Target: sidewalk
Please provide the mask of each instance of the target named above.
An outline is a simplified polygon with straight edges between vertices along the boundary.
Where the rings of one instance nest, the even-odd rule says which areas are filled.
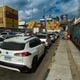
[[[77,50],[77,48],[73,44],[71,41],[60,40],[59,46],[58,47],[57,51],[56,51],[56,55],[55,55],[55,62],[52,63],[52,66],[49,73],[48,76],[46,80],[73,80],[72,71],[71,71],[71,66],[70,66],[71,64],[70,64],[69,55],[68,55],[67,47],[66,47],[67,45],[66,45],[66,42],[67,42],[67,44],[70,46],[70,49],[72,51],[73,54],[72,55],[74,55],[73,58],[74,58],[75,63],[78,63],[79,68],[78,66],[79,70],[80,70],[80,64],[79,63],[80,63],[80,54],[79,54],[80,53],[79,50]],[[77,52],[77,54],[76,57],[74,57],[76,53]],[[76,80],[78,80],[77,78]],[[77,51],[75,52],[75,51]],[[79,58],[77,59],[77,58]],[[74,50],[73,49],[74,49]],[[73,51],[72,50],[73,50]]]

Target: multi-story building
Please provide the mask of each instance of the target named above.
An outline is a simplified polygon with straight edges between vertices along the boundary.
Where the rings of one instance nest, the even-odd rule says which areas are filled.
[[[3,6],[5,7],[0,7],[0,28],[11,28],[18,27],[18,11],[7,6]]]

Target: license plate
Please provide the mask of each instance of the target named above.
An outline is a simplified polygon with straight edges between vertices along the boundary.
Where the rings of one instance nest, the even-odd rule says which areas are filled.
[[[4,59],[10,61],[11,61],[11,56],[4,56]]]

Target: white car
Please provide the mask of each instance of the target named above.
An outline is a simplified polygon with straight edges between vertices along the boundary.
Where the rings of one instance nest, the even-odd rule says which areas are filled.
[[[16,36],[17,35],[13,32],[2,32],[0,35],[1,36],[6,39],[9,38]]]
[[[47,34],[42,34],[44,33],[40,34],[35,35],[40,39],[43,44],[44,42],[45,47],[49,47],[51,44],[51,39],[49,35]]]
[[[48,34],[50,37],[52,42],[56,41],[55,40],[55,35],[52,33],[48,33]]]
[[[3,42],[0,49],[0,67],[9,69],[21,72],[28,72],[30,70],[35,71],[39,58],[44,54],[44,51],[45,47],[37,37],[26,36],[24,37],[17,37],[11,38],[4,40],[4,44]]]

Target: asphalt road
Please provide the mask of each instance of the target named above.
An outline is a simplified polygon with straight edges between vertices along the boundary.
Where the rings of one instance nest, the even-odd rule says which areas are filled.
[[[36,73],[21,73],[14,71],[9,70],[1,68],[0,69],[0,80],[45,80],[46,77],[49,71],[49,66],[52,66],[50,65],[52,61],[52,57],[54,56],[55,52],[54,53],[55,49],[56,51],[57,45],[59,41],[57,40],[50,48],[49,50],[48,48],[48,52],[47,50],[46,54],[40,62],[40,63],[36,71],[34,72]]]

